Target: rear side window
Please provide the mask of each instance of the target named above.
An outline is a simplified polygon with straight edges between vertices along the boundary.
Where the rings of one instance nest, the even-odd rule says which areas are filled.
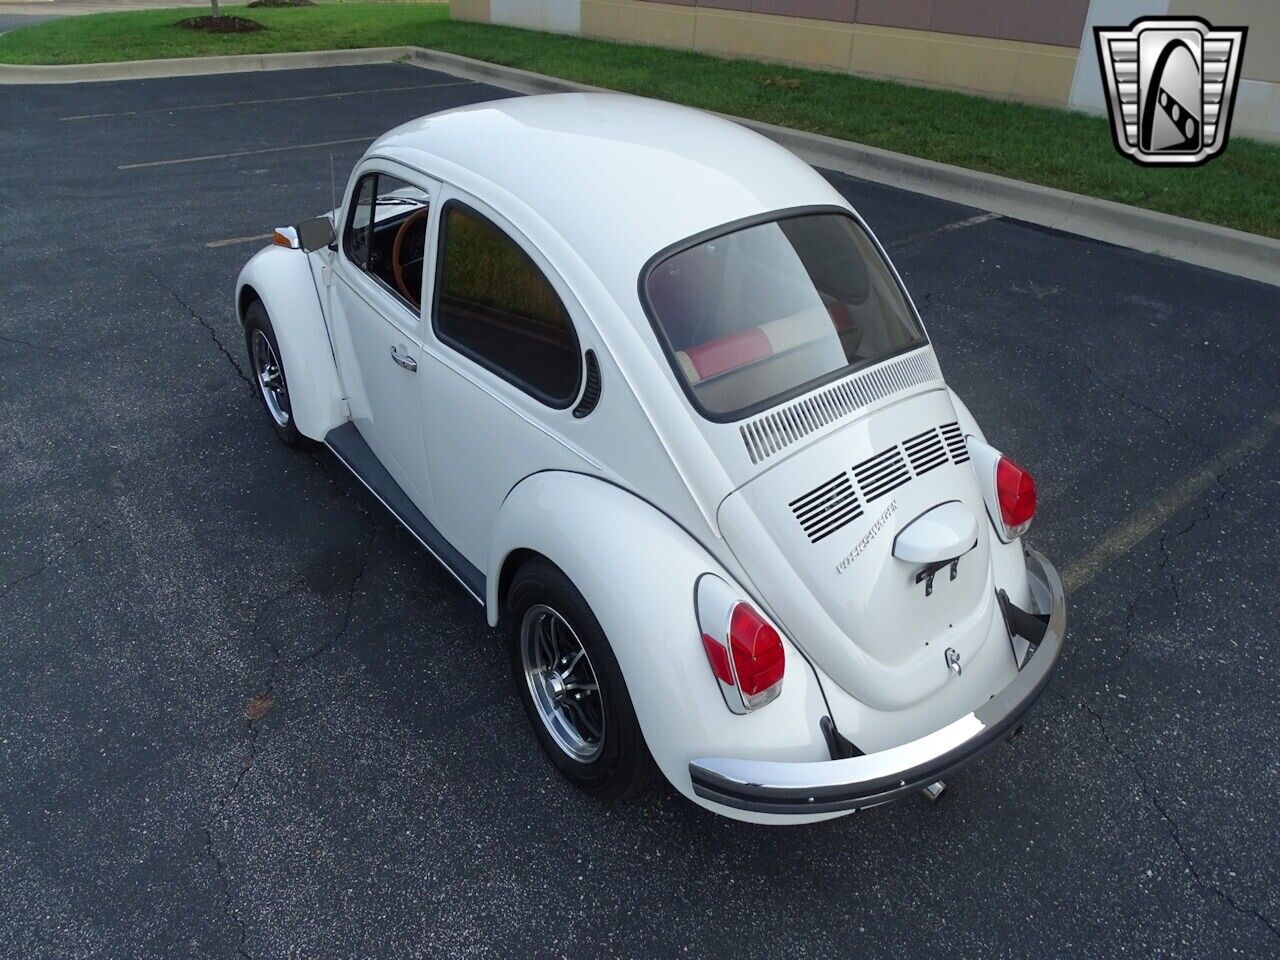
[[[580,367],[578,342],[567,310],[547,278],[516,243],[483,215],[455,201],[445,207],[442,219],[434,327],[441,340],[551,406],[568,407],[578,392]]]
[[[678,377],[696,407],[710,419],[724,421],[746,416],[848,373],[926,343],[925,336],[889,268],[862,227],[847,214],[823,213],[792,216],[747,226],[690,245],[656,262],[642,278],[646,307]]]

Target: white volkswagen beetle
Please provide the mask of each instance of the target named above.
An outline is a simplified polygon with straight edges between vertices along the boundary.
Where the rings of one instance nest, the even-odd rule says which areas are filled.
[[[446,111],[408,123],[377,139],[354,169],[341,205],[327,217],[280,229],[239,275],[235,302],[267,414],[285,443],[323,442],[454,576],[504,632],[519,693],[550,759],[573,783],[603,798],[635,793],[657,767],[682,794],[719,814],[766,823],[804,822],[852,812],[917,790],[936,797],[944,778],[1019,729],[1060,659],[1066,620],[1063,588],[1054,567],[1021,541],[1036,506],[1032,478],[993,448],[943,377],[917,312],[882,248],[853,208],[807,164],[752,131],[697,111],[621,95],[565,94],[511,99]]]

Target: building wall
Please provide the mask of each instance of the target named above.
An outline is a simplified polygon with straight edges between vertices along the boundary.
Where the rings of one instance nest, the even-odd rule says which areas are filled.
[[[1106,112],[1092,28],[1096,25],[1126,25],[1137,17],[1156,14],[1195,14],[1221,26],[1250,26],[1232,130],[1271,139],[1280,138],[1280,0],[451,0],[452,16],[462,19],[574,33],[586,36],[694,50],[722,56],[750,58],[911,82],[1093,112]]]

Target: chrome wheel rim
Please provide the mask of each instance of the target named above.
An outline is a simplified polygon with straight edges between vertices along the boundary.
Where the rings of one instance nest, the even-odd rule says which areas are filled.
[[[604,742],[605,724],[602,699],[596,674],[584,647],[570,624],[558,612],[543,604],[535,604],[525,614],[521,625],[520,646],[524,672],[534,706],[539,718],[558,746],[571,758],[589,764],[600,756]]]
[[[268,411],[278,426],[285,427],[290,423],[290,410],[288,394],[282,366],[270,341],[261,329],[254,329],[252,338],[251,351],[255,375]]]

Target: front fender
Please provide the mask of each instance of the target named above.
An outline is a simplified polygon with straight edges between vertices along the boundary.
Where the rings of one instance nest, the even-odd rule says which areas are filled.
[[[253,256],[241,271],[236,286],[237,315],[243,325],[245,310],[254,297],[262,301],[275,331],[288,381],[289,395],[295,425],[303,435],[318,441],[349,418],[320,298],[319,287],[312,272],[311,256],[299,250],[269,245]]]
[[[491,624],[498,624],[504,566],[515,551],[531,550],[549,559],[569,577],[588,602],[604,630],[619,663],[644,736],[657,765],[677,790],[701,805],[741,818],[768,822],[776,818],[718,807],[694,794],[688,764],[697,757],[726,755],[778,760],[823,760],[831,758],[818,722],[827,713],[819,684],[805,659],[785,637],[786,666],[782,692],[777,700],[743,717],[728,711],[705,655],[694,609],[694,584],[703,573],[713,573],[738,591],[741,586],[686,532],[647,502],[604,480],[576,473],[542,472],[525,479],[510,492],[497,517],[487,572],[487,608]]]

